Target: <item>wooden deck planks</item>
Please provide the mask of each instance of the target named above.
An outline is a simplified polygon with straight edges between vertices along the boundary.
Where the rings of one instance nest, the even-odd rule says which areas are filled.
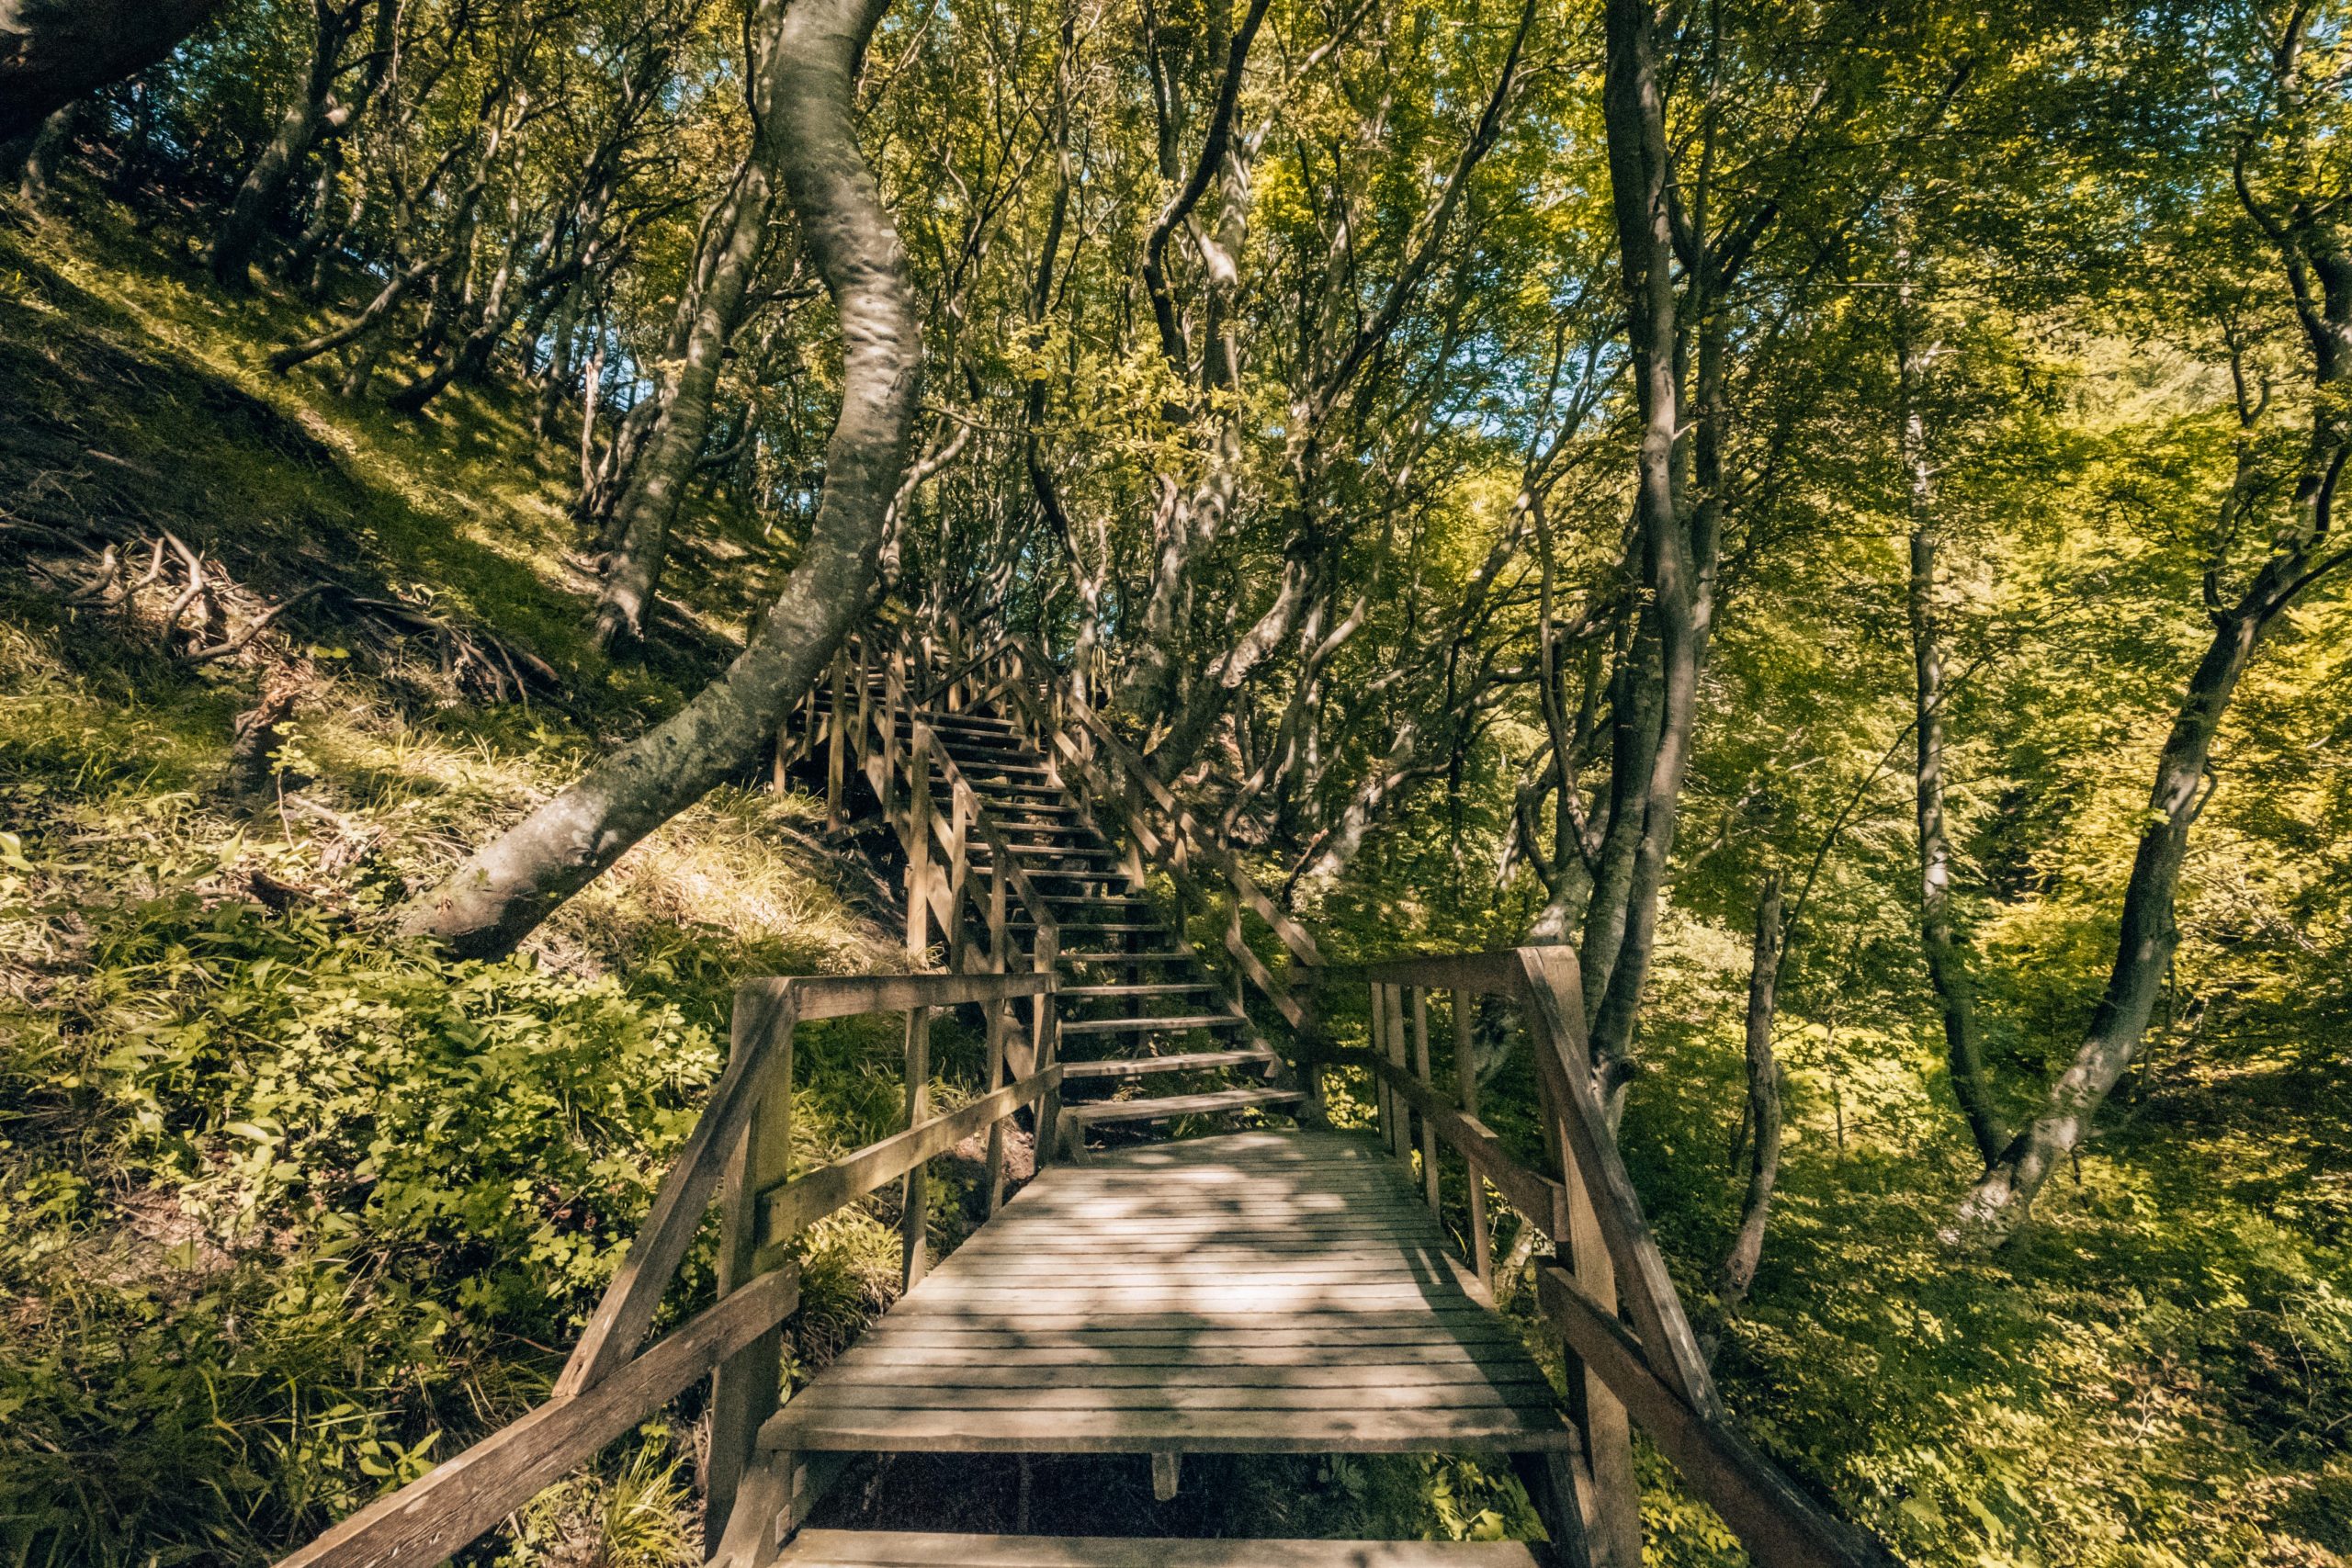
[[[767,1424],[768,1446],[808,1450],[1099,1452],[1521,1450],[1568,1446],[1552,1389],[1510,1327],[1464,1289],[1433,1219],[1396,1169],[1367,1144],[1326,1133],[1253,1133],[1139,1147],[1044,1173]]]

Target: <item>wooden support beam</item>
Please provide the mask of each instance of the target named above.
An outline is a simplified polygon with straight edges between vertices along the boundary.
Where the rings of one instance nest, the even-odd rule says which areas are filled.
[[[1454,1043],[1454,1068],[1463,1114],[1469,1122],[1479,1122],[1480,1090],[1473,1044],[1474,994],[1457,988],[1451,993]],[[1486,1168],[1475,1158],[1468,1159],[1469,1224],[1473,1267],[1481,1285],[1491,1294],[1494,1285],[1491,1218],[1487,1209]]]
[[[753,982],[739,987],[735,1000],[729,1063],[702,1114],[673,1164],[644,1223],[554,1387],[557,1396],[576,1395],[608,1376],[628,1359],[650,1325],[661,1297],[700,1225],[723,1169],[743,1133],[760,1088],[760,1070],[775,1039],[789,1037],[799,1017],[797,994],[791,983]]]
[[[1434,1099],[1429,1032],[1427,988],[1422,986],[1409,987],[1412,1025],[1413,1071],[1429,1104]],[[1442,1217],[1441,1185],[1437,1156],[1438,1136],[1430,1115],[1425,1110],[1419,1117],[1421,1172],[1426,1200],[1433,1214]]]
[[[721,1300],[775,1259],[763,1259],[758,1242],[757,1194],[790,1178],[793,1039],[788,1032],[771,1047],[742,1136],[727,1165],[717,1289]],[[709,1448],[706,1467],[706,1552],[718,1548],[743,1477],[755,1457],[759,1428],[776,1407],[781,1386],[781,1327],[754,1338],[717,1368],[712,1393]]]
[[[1177,1496],[1181,1483],[1181,1454],[1173,1451],[1153,1451],[1150,1458],[1154,1500],[1163,1504],[1170,1502]]]

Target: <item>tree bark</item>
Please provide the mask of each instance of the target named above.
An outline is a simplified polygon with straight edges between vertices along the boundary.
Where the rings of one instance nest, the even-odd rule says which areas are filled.
[[[161,60],[219,8],[220,0],[0,0],[0,144],[31,134],[49,115],[91,92]]]
[[[1702,633],[1700,595],[1675,479],[1680,408],[1677,350],[1680,334],[1663,100],[1647,0],[1608,0],[1604,112],[1612,195],[1629,307],[1629,334],[1642,430],[1638,459],[1635,521],[1658,664],[1657,739],[1638,803],[1639,836],[1634,846],[1622,938],[1593,1025],[1592,1047],[1598,1069],[1611,1081],[1622,1079],[1645,976],[1690,748]]]
[[[28,208],[37,210],[46,208],[53,193],[59,160],[70,142],[80,106],[70,103],[47,117],[30,137],[9,152],[21,153],[21,161],[15,169],[4,171],[17,177],[18,199]]]
[[[808,547],[742,655],[680,713],[601,763],[477,853],[407,911],[406,929],[437,937],[461,954],[503,953],[647,834],[758,756],[789,706],[821,671],[868,599],[888,510],[906,465],[916,416],[922,366],[920,329],[904,253],[854,132],[852,93],[858,62],[888,0],[760,0],[754,17],[753,115],[799,223],[804,249],[835,300],[843,354],[842,412],[827,446],[826,479]]]
[[[1781,1154],[1782,1118],[1779,1071],[1772,1042],[1781,939],[1781,881],[1777,872],[1767,876],[1759,897],[1755,923],[1746,1026],[1746,1055],[1747,1074],[1747,1120],[1752,1136],[1742,1221],[1722,1266],[1717,1292],[1719,1306],[1725,1318],[1736,1314],[1751,1286],[1760,1259]]]

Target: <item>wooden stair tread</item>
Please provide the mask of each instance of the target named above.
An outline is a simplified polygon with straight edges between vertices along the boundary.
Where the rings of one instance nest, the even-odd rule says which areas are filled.
[[[1064,998],[1138,998],[1214,991],[1218,988],[1209,981],[1196,982],[1159,982],[1060,987],[1057,994]]]
[[[1168,1072],[1204,1070],[1253,1064],[1268,1064],[1275,1060],[1272,1052],[1260,1049],[1181,1053],[1159,1056],[1122,1058],[1095,1062],[1063,1062],[1064,1079],[1131,1077]]]
[[[1521,1543],[1005,1536],[870,1530],[803,1529],[775,1561],[783,1568],[1535,1568],[1535,1558]]]
[[[1182,952],[1155,952],[1135,953],[1114,952],[1084,952],[1065,950],[1058,954],[1059,960],[1065,963],[1109,965],[1125,963],[1148,963],[1193,962],[1193,954]]]
[[[1064,1115],[1083,1127],[1108,1122],[1159,1120],[1182,1115],[1210,1114],[1229,1111],[1263,1108],[1299,1102],[1306,1098],[1302,1090],[1250,1088],[1190,1095],[1069,1104],[1064,1107]]]
[[[1063,1036],[1106,1034],[1124,1032],[1169,1032],[1246,1026],[1250,1020],[1238,1013],[1203,1014],[1066,1021],[1059,1027]]]

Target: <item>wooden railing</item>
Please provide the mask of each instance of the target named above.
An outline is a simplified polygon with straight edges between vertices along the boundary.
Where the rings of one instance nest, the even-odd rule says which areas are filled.
[[[650,1213],[545,1404],[418,1479],[350,1517],[283,1561],[279,1568],[386,1568],[438,1563],[633,1427],[699,1378],[713,1374],[707,1533],[717,1559],[750,1560],[760,1533],[797,1523],[788,1472],[752,1466],[758,1427],[779,1406],[781,1325],[797,1307],[799,1270],[788,1249],[813,1223],[894,1181],[900,1182],[905,1282],[917,1282],[925,1269],[926,1164],[969,1137],[987,1134],[987,1200],[991,1214],[1003,1197],[1006,1122],[1023,1106],[1051,1107],[1060,1083],[1052,1000],[1056,981],[1050,965],[1024,974],[759,979],[737,990],[729,1065],[658,1192]],[[906,1129],[822,1168],[796,1176],[790,1168],[793,1039],[797,1025],[814,1021],[887,1012],[906,1013]],[[930,1021],[937,1009],[978,1005],[986,1022],[988,1091],[956,1111],[935,1116],[930,1108]],[[718,1302],[648,1347],[640,1343],[715,1195],[723,1197]],[[1029,1040],[1017,1053],[1012,1002],[1032,998]],[[1031,1068],[1008,1077],[1014,1055],[1026,1055]]]
[[[996,825],[922,726],[922,716],[992,708],[1008,716],[1102,834],[1124,850],[1123,874],[1137,892],[1151,894],[1151,873],[1165,873],[1174,901],[1171,922],[1189,942],[1195,917],[1215,920],[1236,998],[1295,1039],[1310,1037],[1315,1027],[1314,985],[1323,959],[1313,937],[1263,891],[1237,856],[1213,835],[1056,666],[1022,637],[974,639],[951,619],[920,630],[877,626],[844,643],[827,676],[786,724],[778,769],[797,755],[825,752],[829,814],[840,822],[852,773],[864,773],[909,857],[910,950],[921,952],[934,929],[947,940],[951,970],[968,967],[962,923],[979,898],[963,888],[973,838],[989,842],[997,867],[1008,863]],[[1023,878],[1012,888],[1023,911],[1057,951],[1061,936],[1047,907]],[[1261,922],[1282,952],[1286,974],[1272,969],[1249,940],[1248,917]],[[925,761],[948,772],[954,788],[945,810],[932,797]]]
[[[926,673],[931,663],[947,656],[938,648],[902,637],[860,636],[845,640],[825,678],[802,700],[778,739],[778,775],[798,756],[825,755],[829,818],[838,824],[845,818],[847,783],[854,773],[865,778],[907,860],[907,950],[920,960],[940,938],[950,973],[1004,972],[1015,963],[1008,919],[1016,905],[1034,929],[1035,966],[1050,970],[1062,944],[1060,926],[1044,895],[1019,867],[1004,829],[925,721],[933,713],[963,711],[972,682],[953,673],[942,681]],[[935,767],[946,779],[947,799],[940,802],[930,775]],[[975,867],[971,852],[976,843],[990,851],[986,871]]]
[[[1639,1506],[1629,1434],[1637,1421],[1697,1493],[1714,1507],[1764,1568],[1892,1568],[1894,1560],[1878,1540],[1827,1514],[1731,1430],[1708,1369],[1617,1151],[1591,1072],[1577,965],[1567,948],[1537,947],[1467,955],[1411,957],[1331,971],[1329,981],[1369,986],[1369,1045],[1322,1044],[1299,1064],[1311,1093],[1322,1097],[1330,1070],[1359,1067],[1371,1078],[1380,1138],[1444,1220],[1445,1153],[1460,1160],[1468,1194],[1462,1252],[1484,1285],[1494,1282],[1488,1188],[1552,1240],[1556,1256],[1537,1265],[1538,1303],[1567,1350],[1570,1403],[1586,1439],[1561,1487],[1576,1499],[1587,1537],[1581,1557],[1600,1568],[1636,1568],[1641,1561]],[[1476,1043],[1481,998],[1498,998],[1518,1019],[1535,1067],[1545,1169],[1531,1168],[1480,1118]],[[1430,999],[1443,993],[1453,1044],[1442,1076],[1432,1061]]]
[[[1312,1035],[1315,1011],[1314,985],[1324,960],[1311,935],[1264,892],[1234,852],[1208,830],[1063,672],[1026,639],[1007,636],[974,650],[956,626],[930,632],[925,646],[947,661],[948,675],[933,688],[934,701],[971,706],[992,704],[1007,713],[1101,831],[1125,852],[1124,872],[1137,891],[1151,892],[1149,873],[1165,874],[1173,898],[1172,923],[1189,940],[1196,916],[1214,919],[1238,998],[1271,1013],[1295,1038]],[[1245,916],[1262,922],[1285,958],[1286,975],[1272,970],[1248,939]]]

